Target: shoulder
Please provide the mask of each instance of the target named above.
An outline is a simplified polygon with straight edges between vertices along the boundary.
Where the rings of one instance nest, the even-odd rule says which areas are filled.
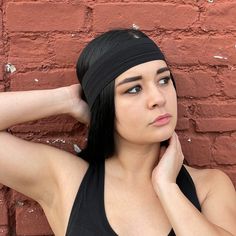
[[[224,189],[225,188],[232,190],[230,191],[235,191],[233,184],[231,180],[227,174],[222,171],[218,169],[208,169],[210,168],[203,169],[199,169],[184,165],[191,177],[195,185],[196,190],[199,200],[200,204],[203,205],[203,203],[209,195],[211,193],[220,189]]]
[[[232,182],[227,174],[221,170],[217,169],[208,169],[210,168],[203,169],[199,169],[184,165],[187,170],[192,178],[195,184],[198,185],[204,184],[206,187],[211,188],[215,186],[216,185],[222,184],[226,184],[233,185]]]
[[[236,228],[235,224],[236,214],[236,194],[234,186],[230,178],[223,171],[216,169],[197,169],[184,165],[191,176],[194,182],[201,206],[201,212],[209,221],[223,229],[236,235]]]

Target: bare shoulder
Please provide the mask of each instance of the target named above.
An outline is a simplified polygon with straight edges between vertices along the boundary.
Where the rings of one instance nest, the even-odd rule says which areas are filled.
[[[222,171],[218,169],[211,169],[207,168],[203,169],[199,169],[184,165],[187,170],[189,173],[195,185],[196,190],[199,201],[202,206],[204,204],[203,203],[207,198],[211,192],[219,188],[227,188],[227,187],[232,190],[230,191],[235,191],[233,184],[231,180],[227,174]]]
[[[203,205],[202,204],[206,198],[209,191],[211,185],[212,185],[211,181],[212,175],[215,175],[215,170],[211,169],[199,169],[184,165],[191,177],[194,183],[199,201],[201,205]]]
[[[229,177],[226,173],[218,169],[211,169],[207,168],[201,169],[194,168],[186,165],[184,165],[187,170],[192,178],[194,182],[194,183],[198,188],[202,185],[204,185],[206,189],[210,190],[210,189],[215,187],[215,185],[227,184],[228,185],[233,186],[232,182]]]
[[[201,205],[202,214],[211,222],[236,236],[236,228],[235,224],[236,214],[236,192],[233,184],[231,180],[227,174],[222,171],[218,169],[198,169],[190,167],[185,165],[186,168],[193,180],[195,185],[197,194]]]
[[[195,185],[200,185],[198,184],[204,183],[204,185],[208,186],[209,183],[211,186],[212,178],[213,177],[220,174],[220,173],[223,174],[223,172],[217,169],[212,169],[208,168],[200,169],[188,166],[189,165],[184,165],[188,172],[192,178],[194,182]]]

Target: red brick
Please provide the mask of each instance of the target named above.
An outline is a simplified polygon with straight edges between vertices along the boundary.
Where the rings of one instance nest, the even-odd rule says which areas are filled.
[[[95,5],[94,10],[94,31],[105,31],[108,29],[118,27],[131,27],[133,23],[139,26],[143,30],[154,30],[155,28],[174,29],[185,29],[191,27],[194,22],[198,19],[198,8],[193,6],[185,5],[172,4],[162,3],[130,3],[126,4],[116,3],[107,3],[103,4],[99,4]]]
[[[9,60],[17,69],[21,68],[28,68],[37,66],[38,67],[42,65],[49,64],[50,62],[49,50],[50,46],[48,42],[47,38],[38,37],[34,36],[30,37],[23,37],[15,36],[10,39]]]
[[[1,40],[0,43],[0,55],[4,55],[4,47],[3,40]],[[1,38],[0,37],[0,39],[1,39]]]
[[[198,167],[205,166],[209,166],[211,161],[211,140],[207,137],[193,137],[189,136],[189,137],[185,135],[187,137],[180,137],[180,139],[182,150],[186,160],[188,161],[189,165],[196,166],[200,166]]]
[[[65,66],[71,65],[75,66],[77,62],[77,60],[80,54],[81,50],[85,47],[85,43],[78,38],[73,38],[73,34],[72,33],[71,38],[64,38],[56,39],[53,43],[53,47],[55,56],[53,58],[56,63],[60,65],[67,65]]]
[[[179,130],[185,130],[189,129],[189,119],[187,118],[188,116],[188,106],[180,103],[178,103],[178,117],[176,129]]]
[[[0,226],[0,236],[9,236],[9,230],[7,226]]]
[[[57,69],[59,70],[39,71],[24,73],[15,73],[11,75],[11,81],[10,87],[11,91],[28,90],[47,89],[54,88],[71,85],[71,84],[78,83],[78,81],[76,77],[75,69]]]
[[[3,27],[2,29],[3,25],[2,22],[3,24],[2,20],[3,14],[2,15],[2,10],[0,12],[0,39],[2,37],[3,33]],[[3,4],[1,2],[0,0],[0,4]],[[2,6],[0,7],[2,8]]]
[[[236,70],[232,71],[228,70],[224,70],[222,73],[222,76],[220,78],[224,85],[223,91],[225,95],[232,98],[236,98],[236,79],[235,81],[236,74]]]
[[[201,23],[201,27],[204,31],[213,30],[218,31],[216,32],[223,31],[236,30],[236,17],[235,19],[236,11],[236,4],[235,2],[223,3],[221,5],[220,1],[219,3],[211,4],[205,4],[205,10],[206,11],[202,12],[200,21]]]
[[[175,71],[174,74],[175,79],[177,88],[177,93],[179,97],[207,97],[212,95],[216,93],[216,86],[215,82],[214,77],[215,74],[211,72],[207,72],[199,71],[191,72]]]
[[[5,58],[0,56],[0,81],[3,81],[4,79],[4,70]]]
[[[233,102],[229,103],[223,102],[219,102],[217,103],[209,103],[204,104],[202,103],[198,103],[196,107],[196,113],[198,116],[205,117],[227,117],[236,116],[236,103]]]
[[[21,124],[23,125],[17,125],[10,128],[11,131],[15,133],[20,133],[18,132],[24,133],[28,133],[32,132],[37,133],[42,133],[46,134],[54,132],[71,132],[75,124],[71,123],[64,124],[60,123],[46,123],[43,125],[42,123],[38,123],[38,124],[27,125]]]
[[[15,204],[21,205],[24,201],[34,201],[34,200],[23,194],[16,191],[17,190],[12,190],[12,200],[13,200]]]
[[[87,141],[86,136],[87,138],[87,129],[84,125],[76,124],[73,129],[73,130],[69,135],[62,131],[58,132],[56,127],[53,131],[47,129],[46,125],[42,125],[41,128],[40,133],[36,133],[40,131],[35,130],[33,124],[30,130],[30,127],[26,127],[28,130],[28,132],[25,132],[24,127],[20,127],[23,129],[18,129],[19,133],[12,133],[16,136],[25,140],[39,143],[43,143],[60,149],[65,150],[74,154],[76,154],[75,150],[74,149],[74,145],[76,145],[81,149],[85,147]],[[14,193],[13,198],[18,200],[19,198],[19,201],[23,201],[28,200],[26,196],[20,194]],[[55,126],[57,125],[56,123]]]
[[[197,36],[193,37],[188,37],[180,39],[176,39],[168,37],[169,38],[164,38],[160,46],[163,50],[166,56],[167,61],[172,64],[185,65],[189,66],[190,65],[195,65],[199,63],[209,65],[230,65],[234,64],[236,60],[235,47],[235,38],[230,36],[220,36],[202,37]]]
[[[199,132],[222,132],[235,131],[236,129],[236,119],[234,118],[213,118],[209,119],[197,119],[196,122],[196,131]]]
[[[45,235],[52,234],[52,231],[45,216],[43,211],[40,207],[40,206],[35,205],[29,206],[25,205],[21,207],[16,207],[16,234],[19,235]]]
[[[227,165],[225,164],[232,165],[236,165],[236,136],[232,137],[226,136],[219,136],[218,138],[217,136],[215,143],[214,142],[213,157],[214,159],[217,164],[222,164]]]
[[[4,92],[5,88],[4,84],[0,84],[0,92]]]
[[[59,116],[55,116],[43,119],[37,121],[29,122],[22,124],[16,125],[11,127],[10,130],[15,133],[38,133],[40,132],[45,134],[53,132],[60,132],[58,133],[66,132],[70,132],[78,125],[79,125],[78,121],[69,116],[65,116],[61,115]]]
[[[178,119],[178,120],[176,128],[178,130],[185,130],[189,129],[189,119],[187,118],[182,118]]]
[[[8,213],[7,204],[4,196],[4,192],[2,191],[0,191],[0,225],[8,225]]]
[[[7,4],[6,11],[6,19],[7,27],[8,31],[76,31],[80,29],[84,26],[85,16],[85,7],[78,4],[60,3],[44,2],[40,3],[36,2],[17,2],[11,2]]]
[[[81,132],[79,133],[78,133],[77,137],[73,137],[59,136],[60,135],[53,137],[48,136],[44,138],[35,139],[36,143],[37,142],[43,143],[48,145],[53,146],[62,150],[67,151],[75,155],[76,154],[74,145],[77,145],[80,149],[84,148],[86,143],[86,139],[85,135]]]
[[[188,117],[188,106],[179,102],[178,103],[178,118],[187,117]]]

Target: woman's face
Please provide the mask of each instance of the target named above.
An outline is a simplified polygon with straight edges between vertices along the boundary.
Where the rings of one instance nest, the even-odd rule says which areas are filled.
[[[115,124],[116,132],[119,138],[122,138],[130,142],[140,144],[148,144],[160,142],[169,139],[173,133],[177,122],[177,103],[176,92],[173,85],[167,65],[164,60],[156,60],[140,64],[129,69],[116,78],[115,83],[115,112],[116,110]],[[168,114],[169,118],[158,119],[159,116]]]

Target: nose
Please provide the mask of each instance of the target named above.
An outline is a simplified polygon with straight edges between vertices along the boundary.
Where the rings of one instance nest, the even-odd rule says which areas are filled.
[[[151,88],[147,91],[147,105],[148,109],[153,109],[157,107],[162,107],[166,102],[166,98],[164,92],[160,89],[155,86],[151,86],[153,87]]]

